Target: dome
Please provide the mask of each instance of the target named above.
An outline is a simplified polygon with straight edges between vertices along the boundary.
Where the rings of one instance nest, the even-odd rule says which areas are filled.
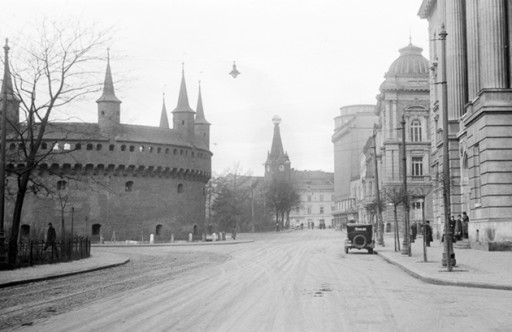
[[[409,45],[399,50],[400,54],[399,58],[394,61],[391,65],[385,76],[396,75],[424,74],[429,75],[429,62],[421,53],[423,49],[419,47],[413,45],[410,42]]]

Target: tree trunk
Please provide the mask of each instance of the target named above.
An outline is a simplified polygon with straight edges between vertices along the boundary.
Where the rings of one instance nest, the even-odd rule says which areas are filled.
[[[24,197],[25,197],[30,173],[28,172],[23,174],[19,183],[15,204],[13,216],[11,233],[9,241],[8,258],[8,265],[13,268],[16,264],[17,255],[18,251],[18,242],[19,232],[21,217],[22,208],[24,203]]]

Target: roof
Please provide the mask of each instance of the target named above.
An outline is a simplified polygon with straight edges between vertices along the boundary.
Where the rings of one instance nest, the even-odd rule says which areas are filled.
[[[413,75],[422,74],[429,75],[429,62],[421,53],[423,49],[419,47],[413,45],[410,42],[409,45],[399,50],[400,55],[391,65],[385,77],[397,75]]]

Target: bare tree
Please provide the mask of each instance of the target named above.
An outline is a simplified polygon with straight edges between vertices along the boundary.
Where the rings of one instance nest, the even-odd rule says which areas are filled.
[[[38,167],[44,160],[48,160],[52,154],[67,153],[71,152],[57,149],[41,149],[43,139],[51,126],[50,120],[53,113],[58,109],[88,94],[99,91],[100,83],[95,80],[91,80],[91,67],[94,62],[102,59],[96,51],[103,47],[107,41],[108,32],[96,33],[92,29],[75,28],[71,25],[44,22],[39,30],[39,35],[29,40],[32,44],[25,47],[21,46],[20,64],[13,66],[13,79],[14,93],[19,100],[20,109],[22,116],[19,123],[10,123],[10,130],[9,140],[18,142],[19,150],[16,161],[18,166],[10,175],[17,179],[17,192],[14,208],[11,232],[9,240],[9,248],[8,261],[11,266],[15,264],[17,253],[17,241],[19,233],[20,219],[27,190],[33,190],[44,185],[34,174]]]
[[[282,180],[273,180],[266,183],[265,193],[266,203],[273,209],[275,216],[277,225],[283,229],[285,217],[288,215],[292,208],[300,204],[300,196],[294,186],[290,181]]]
[[[408,199],[406,193],[405,194],[402,187],[397,189],[393,188],[392,190],[387,190],[385,193],[386,200],[393,205],[394,217],[394,227],[395,251],[400,251],[400,247],[399,230],[397,215],[397,207],[401,204],[407,203]]]

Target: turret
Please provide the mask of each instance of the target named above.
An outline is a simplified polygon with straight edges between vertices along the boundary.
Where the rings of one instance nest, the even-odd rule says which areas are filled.
[[[194,124],[194,131],[197,139],[205,143],[209,150],[210,132],[210,123],[205,119],[203,105],[202,101],[201,86],[199,81],[199,88],[198,99]]]
[[[106,72],[102,96],[96,101],[98,105],[98,124],[102,133],[109,136],[115,135],[116,131],[120,124],[120,106],[121,102],[115,95],[115,94],[110,65],[109,56],[108,56]]]
[[[4,48],[5,53],[4,68],[4,74],[2,84],[0,99],[0,115],[3,110],[4,100],[4,96],[6,97],[7,107],[7,113],[6,115],[7,119],[6,132],[12,131],[13,127],[19,125],[19,107],[20,101],[14,94],[12,81],[12,77],[9,64],[8,53],[9,49],[8,42],[7,38]]]
[[[163,104],[161,114],[160,123],[159,127],[165,129],[169,129],[169,124],[166,107],[165,102],[165,93],[163,96]]]
[[[187,137],[194,137],[194,116],[195,112],[190,108],[189,104],[187,91],[185,81],[184,72],[184,68],[182,68],[182,76],[180,89],[178,103],[176,108],[172,111],[173,115],[173,129],[178,131],[182,133]]]

